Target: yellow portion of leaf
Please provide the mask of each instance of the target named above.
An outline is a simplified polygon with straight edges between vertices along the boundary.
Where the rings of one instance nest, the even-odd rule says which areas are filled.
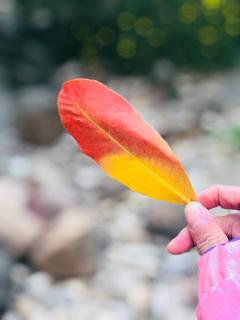
[[[130,154],[121,154],[113,155],[106,156],[100,160],[99,164],[105,172],[115,179],[126,185],[132,190],[158,200],[163,200],[180,204],[185,204],[196,199],[196,196],[184,171],[178,168],[174,168],[173,164],[169,163],[166,160],[163,164],[153,163],[147,159],[138,158]]]

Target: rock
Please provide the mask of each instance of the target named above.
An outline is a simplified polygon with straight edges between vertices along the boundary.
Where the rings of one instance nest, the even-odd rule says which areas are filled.
[[[134,270],[135,274],[147,279],[148,278],[153,278],[158,272],[159,265],[160,261],[160,253],[158,247],[150,243],[142,243],[138,244],[114,244],[108,249],[107,256],[107,263],[115,269],[115,265],[123,268],[127,267],[130,270]]]
[[[61,86],[66,80],[76,78],[85,77],[85,73],[83,69],[83,66],[77,61],[71,60],[73,61],[68,61],[62,65],[58,67],[52,78],[52,82],[57,88],[61,87]]]
[[[143,242],[145,241],[147,237],[147,233],[144,229],[144,226],[140,218],[140,215],[130,213],[126,207],[127,206],[115,206],[114,212],[116,216],[114,220],[109,227],[108,230],[107,230],[113,240],[114,239],[121,241],[125,241],[129,243],[134,243]]]
[[[26,185],[16,180],[8,178],[1,178],[0,181],[0,237],[1,246],[13,255],[18,256],[26,253],[39,235],[42,229],[42,223],[31,211],[28,207],[29,199],[29,193]]]
[[[149,283],[140,283],[127,292],[127,301],[131,307],[132,307],[136,314],[138,320],[144,320],[148,318],[150,301],[151,301],[151,287]]]
[[[148,207],[145,213],[146,226],[149,231],[153,233],[158,233],[165,236],[171,237],[176,236],[176,234],[186,225],[184,217],[183,208],[179,206],[172,204],[161,202],[157,202]]]
[[[76,168],[76,170],[74,178],[76,184],[82,189],[87,191],[99,188],[100,185],[104,177],[104,175],[100,168],[96,166],[97,165],[91,163],[90,165],[82,166],[78,168]]]
[[[23,319],[30,320],[37,319],[38,314],[39,314],[44,310],[44,306],[43,306],[37,301],[35,299],[28,295],[23,294],[19,296],[18,297],[18,298],[14,304],[14,308],[15,308],[17,312],[22,318]]]
[[[70,302],[74,305],[75,304],[79,304],[80,300],[85,300],[91,293],[91,289],[86,282],[79,278],[71,278],[73,279],[68,279],[64,281],[62,281],[56,284],[56,286],[60,287],[65,294],[66,298],[66,300]],[[53,302],[52,305],[54,305]]]
[[[239,152],[234,152],[233,146],[224,142],[222,138],[218,143],[215,136],[208,135],[188,139],[179,143],[174,146],[174,150],[178,155],[187,170],[196,191],[199,191],[213,184],[238,184],[238,175],[232,173],[234,168],[235,173],[239,171]]]
[[[128,76],[123,78],[118,76],[113,76],[107,81],[107,85],[114,90],[118,92],[129,101],[134,108],[143,115],[146,120],[145,114],[146,116],[151,108],[155,108],[159,105],[162,99],[164,94],[161,87],[156,87],[149,81],[144,77]],[[156,108],[155,112],[156,115]],[[131,90],[128,89],[131,88]]]
[[[160,81],[160,82],[169,83],[173,82],[174,77],[176,74],[176,69],[173,63],[169,60],[161,59],[155,63],[153,70],[153,74],[155,75],[156,79]]]
[[[108,296],[119,299],[131,301],[132,307],[139,311],[139,307],[133,297],[133,293],[136,292],[137,288],[143,287],[147,288],[147,285],[151,280],[156,278],[159,272],[160,262],[160,248],[149,243],[135,244],[127,244],[115,243],[110,246],[106,250],[104,259],[100,269],[94,277],[92,283],[96,291],[99,291],[100,295],[104,293]],[[141,300],[147,300],[147,296],[141,296]],[[143,309],[146,308],[142,304]]]
[[[31,204],[32,208],[47,220],[51,220],[55,215],[57,215],[62,208],[68,207],[76,203],[76,199],[75,194],[72,189],[67,180],[68,176],[68,172],[64,169],[60,168],[50,157],[49,151],[44,152],[40,152],[31,157],[31,165],[29,174],[28,179],[31,183],[31,187],[32,199]]]
[[[16,263],[12,266],[11,271],[11,275],[10,273],[11,280],[13,284],[15,292],[16,291],[22,291],[23,287],[25,287],[26,281],[27,280],[30,273],[31,272],[29,267],[24,264],[18,263]]]
[[[28,276],[25,280],[24,288],[25,292],[33,298],[38,301],[45,302],[49,292],[51,290],[52,280],[49,274],[44,272],[36,272]]]
[[[152,75],[154,79],[157,83],[158,88],[161,87],[163,92],[167,92],[164,94],[170,97],[176,96],[176,90],[173,85],[174,84],[174,80],[176,73],[176,69],[173,63],[169,60],[164,59],[160,59],[160,60],[156,62],[152,70]]]
[[[96,271],[97,255],[97,250],[96,225],[90,217],[88,212],[82,210],[82,208],[73,208],[62,212],[60,215],[39,239],[32,251],[31,257],[34,264],[38,267],[48,272],[58,278],[75,276],[80,275],[89,275]]]
[[[23,140],[33,144],[49,144],[53,142],[59,135],[62,129],[57,112],[56,103],[55,101],[56,97],[48,87],[40,86],[36,86],[34,87],[27,87],[19,91],[16,96],[15,104],[18,111],[18,115],[16,121],[16,125],[18,129],[20,136]]]
[[[182,101],[176,100],[164,104],[160,110],[158,115],[155,116],[158,121],[156,128],[165,139],[169,142],[173,140],[181,140],[187,136],[192,136],[199,133],[200,129],[199,120],[199,113],[193,105],[194,101]]]
[[[153,290],[150,307],[151,311],[150,313],[152,319],[173,320],[177,320],[182,319],[187,320],[191,320],[195,319],[195,316],[193,307],[196,303],[196,282],[191,278],[186,278],[175,282],[163,283],[156,283],[156,284]]]
[[[121,200],[124,196],[125,190],[126,192],[126,187],[117,181],[110,178],[109,176],[105,175],[102,178],[101,184],[99,186],[98,192],[101,199],[111,198],[112,199]]]
[[[176,256],[168,254],[167,253],[163,260],[162,261],[160,270],[159,275],[160,276],[164,277],[164,279],[172,279],[185,275],[191,276],[197,273],[197,268],[198,254],[196,250],[194,251],[188,252],[188,253]]]
[[[93,319],[104,320],[131,320],[135,319],[135,318],[131,309],[124,301],[119,300],[110,300],[108,304],[99,307],[94,314]]]

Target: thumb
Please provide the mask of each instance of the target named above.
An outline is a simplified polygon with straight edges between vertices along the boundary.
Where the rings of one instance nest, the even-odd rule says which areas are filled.
[[[194,242],[197,247],[200,254],[202,254],[208,249],[218,244],[227,242],[228,238],[219,226],[211,215],[209,211],[198,202],[191,202],[186,206],[185,211],[185,216],[187,223],[189,231]]]

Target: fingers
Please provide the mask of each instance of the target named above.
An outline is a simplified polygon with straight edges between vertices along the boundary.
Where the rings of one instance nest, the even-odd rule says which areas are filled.
[[[168,243],[167,248],[167,249],[170,253],[175,255],[183,253],[192,249],[195,245],[193,241],[190,233],[187,227],[185,227],[185,228],[181,230],[179,234]]]
[[[208,209],[210,209],[219,206],[226,209],[233,209],[240,210],[240,187],[231,186],[217,185],[206,189],[206,190],[202,191],[198,196],[198,200],[202,205]]]
[[[167,246],[168,251],[173,254],[179,254],[189,250],[197,244],[199,251],[202,252],[202,247],[207,245],[203,242],[216,242],[220,239],[222,242],[223,238],[223,234],[230,239],[240,237],[240,215],[229,215],[222,217],[217,217],[215,220],[206,209],[202,207],[200,211],[205,212],[205,215],[202,215],[202,220],[195,223],[199,225],[204,221],[209,223],[208,227],[202,229],[205,229],[204,233],[208,240],[201,239],[198,235],[200,231],[195,232],[196,240],[194,237],[190,228],[184,228]],[[219,206],[223,208],[240,210],[240,187],[217,185],[209,188],[201,192],[198,196],[198,200],[205,208],[210,209]],[[187,206],[185,210],[185,214],[187,221],[189,221],[192,209]],[[194,220],[200,219],[198,214],[194,214]],[[222,229],[222,234],[218,231]],[[215,229],[216,234],[212,234]],[[197,230],[201,228],[198,225]],[[212,244],[213,247],[216,244]]]
[[[209,211],[198,202],[191,202],[186,206],[185,211],[185,216],[187,223],[188,229],[194,242],[197,247],[200,254],[201,254],[205,251],[211,247],[216,245],[220,243],[224,243],[228,241],[227,237],[211,215]]]
[[[200,254],[201,254],[205,251],[211,247],[216,245],[220,243],[224,243],[228,241],[227,237],[215,220],[211,215],[209,211],[198,202],[191,202],[186,206],[185,211],[185,216],[187,223],[187,225],[193,241],[197,247]]]
[[[240,215],[238,214],[231,214],[229,215],[228,215],[220,217],[216,217],[215,219],[217,223],[226,235],[227,235],[228,239],[240,238]]]
[[[188,227],[188,231],[185,229],[180,233],[178,237],[171,241],[168,246],[168,250],[174,254],[181,253],[191,248],[195,244],[201,254],[209,248],[216,245],[220,243],[224,243],[228,241],[228,239],[226,235],[220,227],[207,209],[203,207],[200,203],[196,202],[192,202],[186,206],[185,211],[185,215]],[[190,238],[192,239],[192,244],[190,239]]]
[[[191,235],[187,227],[185,227],[185,228],[181,230],[179,234],[173,239],[168,243],[167,250],[172,254],[180,254],[190,250],[191,249],[195,246],[195,244],[192,239]],[[220,217],[216,217],[215,220],[216,222],[229,239],[239,238],[240,236],[240,215],[236,214],[231,214],[229,215]]]

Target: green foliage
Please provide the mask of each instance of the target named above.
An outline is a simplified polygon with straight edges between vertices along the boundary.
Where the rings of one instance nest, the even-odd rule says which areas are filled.
[[[200,69],[218,68],[230,65],[235,61],[240,49],[239,41],[240,31],[240,0],[103,0],[16,0],[13,23],[8,28],[0,26],[2,56],[12,72],[13,80],[25,81],[26,77],[26,72],[30,74],[30,81],[41,81],[48,78],[54,68],[68,59],[79,59],[85,66],[100,63],[117,72],[145,73],[150,71],[155,62],[161,58],[168,59],[178,66],[190,66]]]

